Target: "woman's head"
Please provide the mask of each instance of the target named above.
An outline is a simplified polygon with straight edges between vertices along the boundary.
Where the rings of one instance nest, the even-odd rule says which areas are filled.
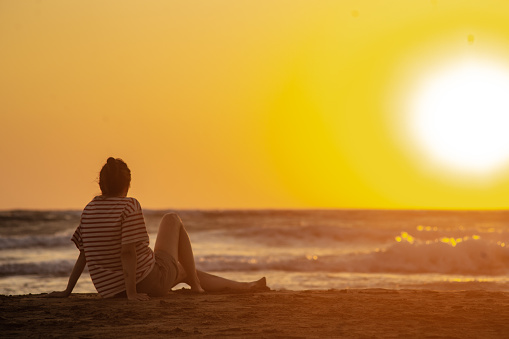
[[[131,173],[127,165],[123,160],[119,158],[115,159],[112,157],[108,157],[106,164],[102,168],[100,172],[99,181],[99,185],[103,196],[120,196],[127,193],[130,186],[131,177]]]

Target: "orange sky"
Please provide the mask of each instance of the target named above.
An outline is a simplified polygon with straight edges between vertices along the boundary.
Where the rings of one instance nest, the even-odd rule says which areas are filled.
[[[124,158],[133,172],[132,192],[146,208],[508,208],[509,174],[477,180],[457,180],[436,170],[430,171],[401,136],[406,134],[399,103],[407,101],[409,84],[442,60],[452,61],[466,55],[488,55],[503,60],[509,53],[509,6],[503,1],[404,1],[112,1],[0,1],[0,209],[25,208],[80,209],[99,191],[96,176],[108,156]]]

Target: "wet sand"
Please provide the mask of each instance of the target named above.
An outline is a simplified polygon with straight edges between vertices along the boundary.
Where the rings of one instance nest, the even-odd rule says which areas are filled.
[[[0,333],[3,338],[22,337],[108,338],[115,337],[129,338],[152,337],[183,337],[200,338],[204,337],[283,338],[506,338],[509,332],[509,293],[484,291],[450,291],[369,289],[365,290],[298,291],[276,291],[236,293],[228,292],[197,295],[182,291],[174,292],[163,298],[156,298],[143,302],[130,302],[124,299],[102,299],[96,294],[74,294],[66,299],[48,299],[40,295],[0,296]]]

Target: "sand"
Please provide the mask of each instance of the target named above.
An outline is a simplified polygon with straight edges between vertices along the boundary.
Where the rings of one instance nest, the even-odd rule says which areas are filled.
[[[131,302],[124,299],[102,299],[96,294],[74,294],[65,299],[48,299],[40,295],[0,296],[0,337],[9,337],[121,338],[160,337],[181,337],[200,338],[204,337],[281,338],[447,338],[505,338],[509,336],[509,293],[484,291],[449,291],[368,289],[364,290],[298,291],[273,291],[236,293],[230,292],[196,295],[181,291],[175,292],[163,298],[156,298],[143,302]]]

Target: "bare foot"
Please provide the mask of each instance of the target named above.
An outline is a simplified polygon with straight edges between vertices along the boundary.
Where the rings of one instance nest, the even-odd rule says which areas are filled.
[[[195,281],[189,281],[188,284],[191,288],[191,291],[194,293],[204,293],[205,291],[201,286],[200,282],[197,276],[194,280]]]
[[[191,291],[194,293],[204,293],[205,291],[202,287],[198,285],[199,286],[191,286]]]
[[[260,279],[259,280],[248,283],[248,289],[255,290],[269,290],[271,289],[266,286],[266,278],[264,277]]]

